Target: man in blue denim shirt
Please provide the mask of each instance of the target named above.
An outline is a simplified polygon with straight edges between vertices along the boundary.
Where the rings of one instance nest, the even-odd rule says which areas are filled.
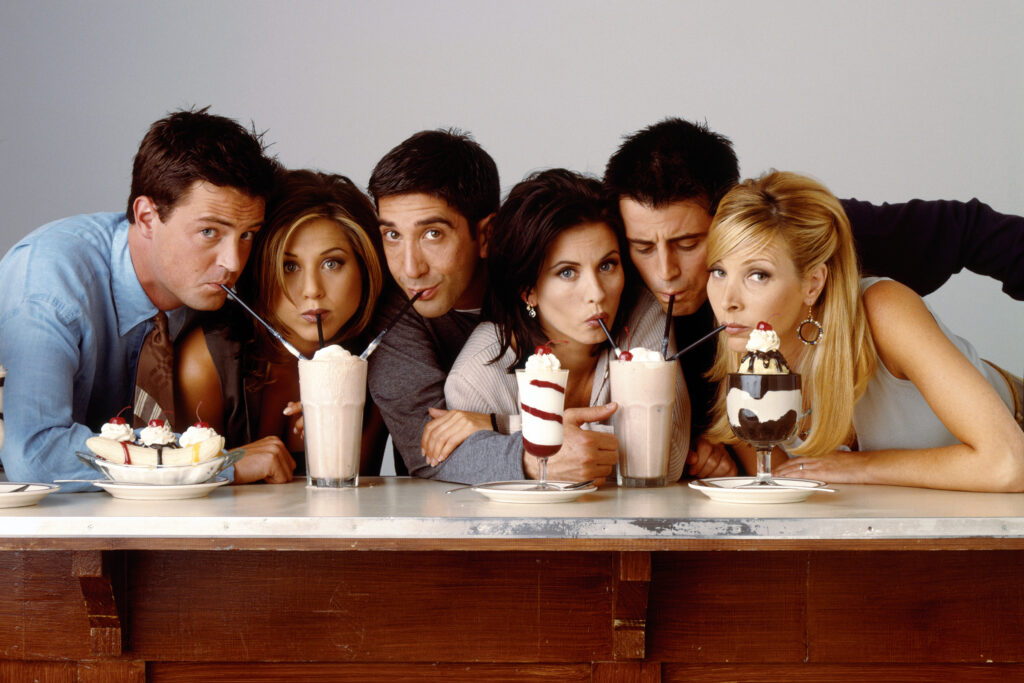
[[[168,312],[170,334],[176,337],[192,310],[214,310],[223,305],[226,296],[219,284],[233,285],[246,262],[254,236],[263,222],[265,200],[273,181],[275,162],[266,156],[259,136],[226,118],[203,111],[179,111],[153,124],[141,144],[133,165],[132,185],[126,213],[106,213],[71,217],[45,225],[21,240],[0,262],[0,279],[4,290],[0,306],[0,363],[8,368],[4,397],[6,440],[0,453],[7,477],[13,481],[49,481],[60,478],[92,478],[95,474],[74,456],[108,419],[132,403],[136,365],[142,344],[158,310]],[[235,466],[235,481],[290,481],[289,454],[282,447],[246,457]]]

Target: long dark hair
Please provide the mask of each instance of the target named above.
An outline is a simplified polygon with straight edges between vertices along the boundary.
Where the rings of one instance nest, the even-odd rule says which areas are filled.
[[[513,188],[500,208],[493,222],[487,252],[489,286],[484,305],[484,318],[495,323],[501,347],[494,363],[510,348],[516,353],[509,371],[520,365],[536,344],[546,341],[538,319],[528,317],[522,297],[536,286],[543,263],[553,242],[564,231],[585,223],[606,223],[614,232],[623,259],[627,259],[627,243],[616,205],[598,180],[564,169],[551,169],[531,174]],[[625,267],[626,283],[612,330],[615,335],[627,320],[635,299],[635,281]]]

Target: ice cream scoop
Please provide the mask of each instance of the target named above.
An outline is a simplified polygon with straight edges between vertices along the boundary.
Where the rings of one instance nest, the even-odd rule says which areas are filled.
[[[783,356],[779,351],[780,341],[777,334],[767,322],[758,322],[756,329],[752,330],[745,348],[747,352],[740,361],[739,372],[749,374],[788,374],[790,370]]]

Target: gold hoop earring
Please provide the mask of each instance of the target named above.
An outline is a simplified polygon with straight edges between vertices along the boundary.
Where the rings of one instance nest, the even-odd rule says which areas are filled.
[[[803,344],[811,346],[817,345],[823,339],[823,327],[813,316],[813,308],[809,306],[807,318],[800,323],[796,329],[798,337]],[[805,330],[808,325],[816,329],[813,337],[809,338],[805,337]]]
[[[535,306],[528,303],[524,306],[526,307],[527,315],[531,318],[536,318],[537,314]]]

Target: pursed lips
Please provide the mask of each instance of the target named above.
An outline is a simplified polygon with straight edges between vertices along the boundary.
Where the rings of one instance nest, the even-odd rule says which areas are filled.
[[[302,312],[300,316],[307,321],[316,324],[318,314],[322,318],[326,316],[329,312],[327,309],[312,309],[307,311]]]

